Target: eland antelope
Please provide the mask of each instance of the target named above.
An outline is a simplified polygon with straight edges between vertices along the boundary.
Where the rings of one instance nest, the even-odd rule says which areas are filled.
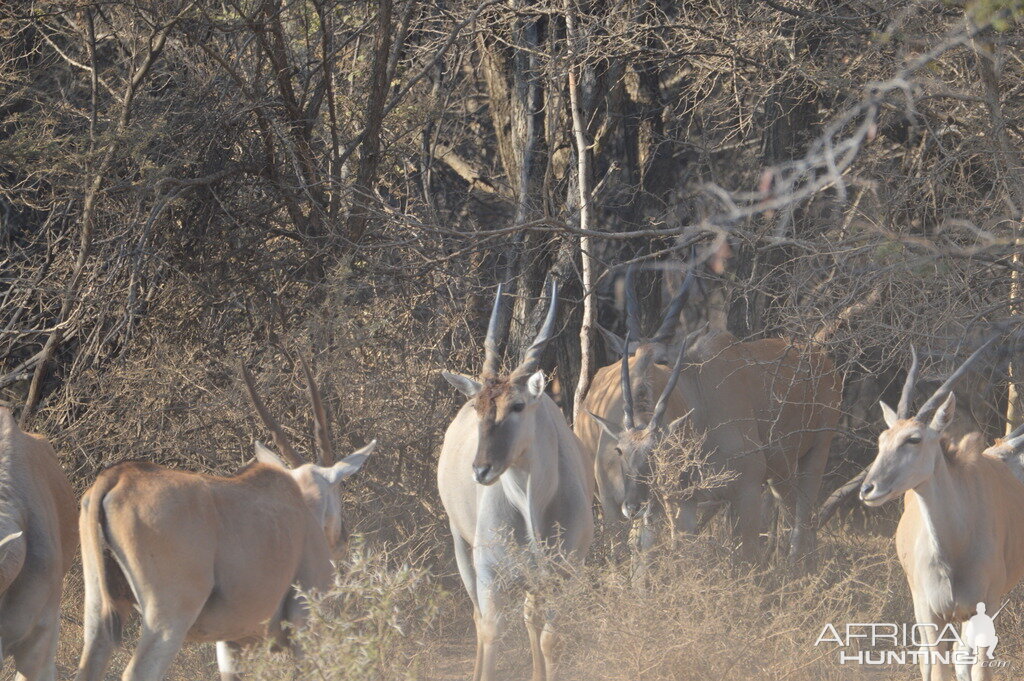
[[[943,435],[954,416],[956,400],[951,387],[993,342],[995,337],[980,347],[950,376],[913,416],[909,414],[918,371],[916,350],[896,412],[883,402],[881,406],[887,428],[880,434],[878,452],[860,488],[860,499],[868,506],[879,506],[903,494],[905,505],[896,533],[896,549],[912,594],[915,616],[924,640],[920,669],[923,681],[952,680],[953,668],[942,659],[930,660],[929,650],[949,654],[948,635],[938,642],[939,633],[945,626],[967,621],[982,602],[994,613],[1007,592],[1024,576],[1024,485],[996,455],[983,456],[984,444],[980,433],[970,433],[955,443]],[[981,649],[971,675],[975,681],[991,678],[991,667],[985,665]]]
[[[258,395],[251,375],[243,365],[243,377],[256,410],[272,433],[275,445],[292,467],[259,442],[255,444],[256,459],[231,478],[178,471],[140,461],[117,464],[103,471],[82,499],[81,525],[85,599],[85,643],[76,681],[100,681],[133,605],[142,612],[141,638],[123,677],[124,681],[156,681],[162,678],[184,641],[216,642],[218,667],[224,681],[237,679],[236,658],[241,647],[268,634],[280,645],[289,646],[284,624],[299,626],[305,619],[306,605],[300,591],[328,588],[333,574],[332,559],[342,556],[348,543],[339,496],[340,482],[357,471],[375,447],[376,441],[335,463],[328,418],[311,370],[302,360],[315,419],[320,465],[303,462]]]
[[[599,369],[585,403],[594,423],[600,427],[600,440],[582,424],[576,426],[584,443],[592,444],[597,452],[596,470],[602,505],[610,517],[621,517],[630,521],[642,515],[645,525],[639,546],[646,550],[654,541],[651,525],[664,510],[687,534],[697,531],[696,509],[700,503],[726,503],[732,529],[739,542],[741,554],[746,561],[757,558],[763,515],[762,490],[767,472],[755,418],[757,392],[741,372],[714,373],[719,365],[707,362],[696,365],[690,360],[692,333],[678,350],[678,358],[672,372],[654,362],[665,352],[653,342],[641,342],[631,357],[624,353],[619,365]],[[687,499],[675,500],[675,509],[662,509],[651,501],[649,480],[653,474],[651,457],[666,433],[685,421],[703,437],[698,457],[702,470],[720,479],[709,489],[697,489]],[[658,390],[662,397],[652,406],[650,399]],[[610,369],[616,369],[619,378],[612,384]],[[630,347],[623,341],[619,349]]]
[[[496,644],[502,629],[500,600],[501,583],[514,569],[515,555],[509,543],[524,547],[530,555],[548,554],[560,559],[582,561],[590,545],[594,530],[591,503],[594,483],[591,462],[554,402],[544,393],[545,377],[539,366],[543,351],[554,332],[557,304],[557,283],[551,280],[549,310],[541,330],[516,370],[501,375],[497,333],[503,292],[499,286],[485,340],[485,360],[479,380],[443,371],[443,376],[468,399],[446,431],[438,465],[438,483],[441,500],[448,515],[459,571],[473,604],[477,635],[474,681],[494,681]],[[555,678],[558,650],[551,609],[542,607],[536,594],[527,593],[524,614],[531,644],[534,681],[549,681]]]
[[[772,338],[742,342],[727,331],[716,330],[704,335],[689,351],[686,359],[700,365],[707,391],[717,392],[716,384],[729,396],[742,387],[755,392],[753,415],[766,464],[766,480],[781,502],[791,523],[789,559],[796,562],[809,557],[815,545],[814,510],[839,419],[842,394],[842,380],[832,361],[824,351],[784,338]]]
[[[638,410],[633,398],[634,388],[630,375],[630,359],[627,349],[631,343],[629,330],[622,345],[623,355],[620,364],[619,394],[622,401],[622,424],[587,410],[588,414],[603,430],[616,456],[596,465],[608,492],[602,499],[602,503],[607,503],[606,510],[613,518],[619,511],[626,520],[632,520],[643,512],[644,525],[640,538],[640,549],[647,550],[655,539],[651,526],[661,514],[660,504],[655,510],[650,507],[657,503],[651,496],[650,486],[654,475],[654,455],[667,433],[676,429],[693,411],[688,411],[665,423],[671,405],[677,413],[686,407],[675,388],[684,362],[686,341],[682,346],[672,370],[666,378],[661,366],[644,366],[652,388],[660,393],[652,409]],[[612,508],[613,503],[621,498],[619,509]]]
[[[8,409],[0,406],[0,667],[6,655],[13,656],[17,681],[54,681],[56,672],[55,664],[60,622],[59,610],[64,577],[71,565],[78,546],[77,511],[74,493],[49,442],[41,436],[23,432]]]
[[[626,505],[626,479],[621,458],[616,449],[621,429],[618,424],[626,419],[626,395],[622,375],[630,376],[631,394],[631,409],[638,409],[643,413],[631,416],[634,420],[649,416],[651,394],[663,394],[670,372],[658,363],[665,361],[682,310],[694,279],[690,273],[664,311],[659,328],[651,338],[645,339],[640,329],[638,307],[632,282],[633,267],[626,272],[626,307],[627,335],[623,339],[603,327],[598,327],[613,351],[627,360],[627,368],[619,362],[597,369],[583,404],[591,418],[580,418],[572,427],[583,444],[593,455],[598,496],[603,509],[606,523],[620,519],[631,520],[640,509],[634,504]],[[673,390],[667,393],[664,417],[673,423],[689,409],[679,393]]]
[[[696,331],[685,338],[679,352],[686,352],[675,394],[668,397],[666,419],[673,420],[688,413],[691,426],[704,437],[701,454],[706,467],[728,481],[709,490],[701,490],[680,504],[678,520],[686,532],[696,529],[696,506],[703,502],[728,504],[732,525],[746,559],[754,557],[763,525],[762,487],[769,480],[794,519],[789,552],[794,561],[807,554],[813,544],[812,513],[839,415],[842,382],[825,353],[776,338],[742,343],[726,331]],[[596,453],[597,482],[606,518],[633,517],[639,506],[647,502],[646,487],[630,479],[639,471],[649,471],[647,459],[658,437],[643,438],[616,446],[630,428],[616,425],[625,415],[626,384],[616,377],[621,371],[613,365],[598,370],[584,404],[595,420],[582,420],[574,426],[582,441]],[[664,389],[670,372],[656,363],[666,360],[693,275],[688,275],[665,313],[660,327],[650,340],[628,343],[602,328],[613,348],[632,351],[628,366],[633,394],[639,396],[641,415],[632,417],[646,426],[650,394]],[[639,333],[635,296],[627,276],[627,323],[631,335]],[[633,500],[628,508],[623,505],[628,489],[644,492]],[[618,453],[629,449],[631,462]],[[649,533],[641,544],[651,542]]]
[[[1007,465],[1018,480],[1024,483],[1024,449],[1024,422],[1007,435],[988,448],[983,452],[984,456],[1001,461]]]

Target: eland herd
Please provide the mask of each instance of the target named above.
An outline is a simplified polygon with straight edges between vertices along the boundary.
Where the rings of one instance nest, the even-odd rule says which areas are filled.
[[[548,391],[540,360],[557,327],[557,281],[550,280],[546,317],[536,338],[512,372],[503,371],[500,323],[504,301],[499,285],[486,334],[484,364],[478,376],[441,372],[467,400],[446,430],[437,468],[438,490],[449,521],[458,569],[472,604],[477,636],[475,681],[494,681],[503,585],[522,557],[541,571],[563,571],[583,561],[594,538],[594,495],[611,527],[637,523],[641,554],[654,546],[664,528],[695,535],[715,510],[725,507],[742,561],[762,559],[767,490],[778,500],[790,526],[789,560],[804,570],[815,553],[815,507],[840,414],[842,380],[830,358],[819,348],[780,337],[744,342],[726,332],[700,328],[677,341],[679,319],[694,277],[687,276],[652,336],[643,336],[631,277],[626,275],[626,337],[601,330],[621,361],[597,370],[583,404],[587,414],[571,427]],[[0,656],[12,656],[19,681],[54,681],[62,585],[80,545],[84,579],[84,643],[76,681],[101,681],[132,611],[141,613],[139,642],[122,678],[128,681],[161,680],[184,641],[214,641],[222,680],[239,679],[237,656],[244,647],[267,636],[283,649],[292,647],[289,633],[307,618],[306,591],[327,589],[349,541],[340,501],[340,483],[360,469],[377,441],[338,461],[332,442],[329,416],[308,362],[301,360],[315,422],[316,464],[300,456],[257,392],[254,379],[243,364],[242,378],[254,408],[271,433],[276,452],[256,442],[255,459],[230,478],[180,471],[141,461],[120,463],[102,471],[76,508],[74,494],[47,439],[23,432],[9,410],[0,407]],[[994,337],[969,357],[912,416],[911,409],[919,369],[916,351],[896,411],[882,403],[885,427],[859,493],[863,504],[875,507],[901,495],[906,503],[896,536],[898,554],[912,592],[916,621],[935,630],[966,621],[980,602],[996,607],[1024,574],[1024,426],[988,448],[977,432],[954,443],[945,433],[956,407],[952,386],[994,341]],[[553,607],[544,603],[542,590],[526,588],[524,615],[532,653],[534,681],[555,679],[560,648]],[[722,482],[703,490],[689,479],[693,467],[722,472]],[[953,669],[922,659],[923,680],[952,679]],[[669,470],[671,492],[660,496],[653,483],[660,467]],[[688,441],[697,456],[684,466],[681,450]],[[978,663],[973,679],[990,679],[990,669]]]

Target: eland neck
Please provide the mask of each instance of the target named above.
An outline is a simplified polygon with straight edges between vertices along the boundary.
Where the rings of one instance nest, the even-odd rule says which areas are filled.
[[[558,433],[549,410],[558,408],[544,395],[535,415],[535,432],[530,446],[501,476],[500,483],[508,499],[520,510],[527,522],[532,539],[543,535],[540,524],[543,520],[544,511],[554,500],[559,487]]]
[[[928,533],[934,556],[946,563],[954,563],[963,553],[970,542],[970,528],[967,521],[971,514],[965,506],[966,499],[962,487],[946,459],[943,453],[936,457],[934,472],[927,480],[906,493],[915,498],[919,506],[923,522],[923,530]]]

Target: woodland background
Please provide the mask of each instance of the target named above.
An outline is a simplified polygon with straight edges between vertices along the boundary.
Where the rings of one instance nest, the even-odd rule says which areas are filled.
[[[311,445],[311,421],[295,352],[312,357],[332,410],[340,447],[379,438],[382,446],[350,489],[349,506],[358,529],[402,560],[414,555],[450,578],[453,568],[433,476],[442,434],[461,401],[438,371],[478,372],[483,331],[497,282],[508,282],[517,300],[509,321],[508,357],[514,359],[535,333],[542,282],[552,272],[561,280],[560,331],[544,364],[558,377],[561,403],[571,417],[579,376],[613,361],[591,322],[621,333],[624,265],[639,262],[642,306],[649,327],[689,266],[701,277],[684,319],[687,330],[706,320],[745,339],[784,334],[823,345],[845,376],[844,413],[825,492],[870,462],[879,421],[878,398],[894,401],[913,342],[934,381],[996,329],[1010,335],[959,391],[963,427],[982,427],[992,437],[1017,418],[1013,375],[1019,335],[1020,220],[1024,206],[1024,39],[1017,1],[815,0],[580,1],[265,0],[25,1],[0,4],[0,401],[53,441],[79,491],[106,465],[132,457],[226,474],[248,457],[253,437],[267,438],[240,389],[239,361],[252,366],[273,410],[299,441]]]

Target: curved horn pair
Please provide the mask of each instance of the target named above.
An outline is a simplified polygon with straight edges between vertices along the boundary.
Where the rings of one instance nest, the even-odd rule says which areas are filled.
[[[675,330],[679,323],[679,316],[683,309],[688,298],[689,292],[695,279],[694,269],[689,267],[679,290],[665,310],[661,324],[651,340],[657,343],[667,344],[671,343]]]
[[[913,417],[918,420],[923,420],[934,410],[938,407],[942,400],[946,398],[953,386],[977,360],[998,338],[998,334],[991,337],[978,348],[949,376],[921,407]],[[912,347],[912,364],[903,387],[897,413],[898,418],[908,418],[915,384],[919,373],[919,364],[916,349]]]
[[[312,370],[305,358],[300,353],[299,360],[306,378],[308,395],[313,409],[315,437],[317,443],[319,463],[323,466],[330,466],[336,463],[330,430],[330,418]],[[272,439],[278,451],[294,468],[306,463],[302,457],[297,453],[283,429],[271,413],[257,391],[253,377],[243,360],[241,366],[242,377],[254,407],[263,422],[272,433]]]
[[[544,350],[554,334],[557,311],[557,299],[558,289],[557,280],[551,277],[549,289],[549,308],[543,324],[531,346],[525,351],[522,361],[512,375],[513,378],[527,376],[535,372],[539,366]],[[501,361],[498,345],[498,340],[504,285],[499,283],[492,310],[484,343],[485,357],[481,375],[482,379],[495,378],[499,373]]]
[[[504,286],[499,282],[492,310],[484,343],[485,357],[481,374],[481,378],[491,378],[496,377],[500,368],[501,359],[498,346],[498,331]]]
[[[546,317],[536,337],[531,345],[525,352],[519,366],[511,374],[511,380],[528,377],[539,369],[542,356],[545,349],[555,332],[555,322],[557,314],[557,306],[558,284],[555,278],[551,276],[549,290],[549,305]]]
[[[681,347],[669,378],[653,410],[651,419],[647,426],[648,429],[660,428],[668,405],[669,398],[678,382],[684,362],[687,344],[684,343]],[[628,349],[623,354],[621,361],[621,389],[623,401],[623,425],[626,430],[635,430],[635,422],[634,407],[629,370],[629,360]],[[625,347],[628,348],[629,334],[627,330]]]

